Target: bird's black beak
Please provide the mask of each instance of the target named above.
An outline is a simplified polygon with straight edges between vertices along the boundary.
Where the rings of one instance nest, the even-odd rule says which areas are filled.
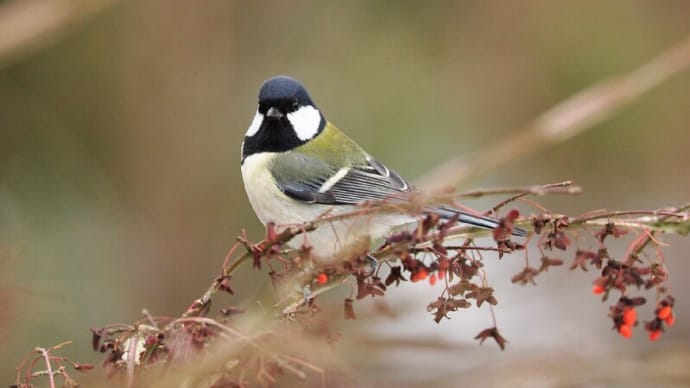
[[[284,115],[280,110],[275,107],[270,107],[266,114],[266,117],[270,119],[280,119],[285,116]]]

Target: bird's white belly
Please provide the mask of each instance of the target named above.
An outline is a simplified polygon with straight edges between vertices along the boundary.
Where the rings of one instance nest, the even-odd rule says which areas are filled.
[[[334,215],[355,210],[356,206],[332,206],[304,203],[288,197],[278,189],[270,172],[267,165],[270,161],[271,155],[266,153],[252,154],[245,159],[241,169],[245,187],[250,202],[259,219],[264,225],[273,221],[279,228],[303,223],[314,220],[323,215]],[[308,234],[295,237],[289,244],[294,247],[299,247],[306,242],[312,247],[312,254],[322,263],[332,262],[338,253],[356,241],[367,238],[372,241],[382,237],[393,227],[404,222],[400,218],[405,218],[409,223],[409,218],[393,215],[370,215],[333,221],[323,224]]]

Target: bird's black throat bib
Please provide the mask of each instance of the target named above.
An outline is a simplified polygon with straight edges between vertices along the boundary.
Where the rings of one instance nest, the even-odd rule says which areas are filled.
[[[311,139],[302,140],[298,137],[290,122],[287,118],[283,118],[276,120],[264,119],[258,131],[254,135],[245,137],[242,152],[242,163],[249,156],[257,153],[266,152],[284,152],[295,148],[309,141]],[[318,133],[321,132],[324,126],[322,125]]]

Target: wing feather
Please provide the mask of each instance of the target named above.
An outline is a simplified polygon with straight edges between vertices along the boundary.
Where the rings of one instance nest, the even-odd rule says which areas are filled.
[[[352,205],[367,201],[385,200],[400,198],[416,189],[394,171],[377,161],[371,158],[366,159],[366,164],[356,165],[338,169],[316,159],[308,158],[303,155],[293,156],[285,155],[280,164],[283,170],[272,171],[276,183],[285,194],[291,198],[306,203],[313,203],[329,205]],[[493,229],[500,225],[500,221],[494,218],[477,215],[445,206],[429,206],[426,210],[440,215],[445,218],[451,218],[457,214],[459,222],[487,229]],[[512,235],[525,236],[527,232],[515,227]],[[299,174],[305,166],[309,166],[308,170],[309,174]],[[304,175],[309,175],[309,179],[299,178]]]
[[[273,176],[281,190],[287,195],[293,199],[309,203],[316,203],[334,205],[351,205],[372,200],[382,200],[400,197],[412,190],[412,186],[405,181],[401,176],[372,158],[367,158],[367,164],[359,166],[352,166],[338,170],[320,161],[313,159],[308,160],[312,174],[309,179],[295,178],[300,174],[285,174],[280,171],[274,171]],[[282,159],[282,166],[291,164]],[[299,159],[305,163],[303,154]],[[315,177],[314,171],[318,172]]]

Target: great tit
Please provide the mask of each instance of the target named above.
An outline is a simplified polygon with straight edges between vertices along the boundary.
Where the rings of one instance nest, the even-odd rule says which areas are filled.
[[[277,76],[264,82],[258,95],[258,108],[244,138],[241,154],[241,171],[248,198],[262,224],[293,225],[311,221],[321,216],[353,211],[362,202],[402,198],[416,189],[397,173],[375,159],[325,118],[300,82],[288,76]],[[287,244],[298,247],[307,242],[312,248],[311,254],[321,262],[330,262],[345,248],[356,241],[380,238],[401,225],[416,221],[411,216],[400,214],[380,214],[341,219],[319,227],[302,238],[297,237]],[[447,219],[457,214],[458,222],[486,229],[494,229],[500,222],[493,218],[476,215],[445,206],[428,209]],[[515,228],[513,234],[523,236],[525,231]]]

